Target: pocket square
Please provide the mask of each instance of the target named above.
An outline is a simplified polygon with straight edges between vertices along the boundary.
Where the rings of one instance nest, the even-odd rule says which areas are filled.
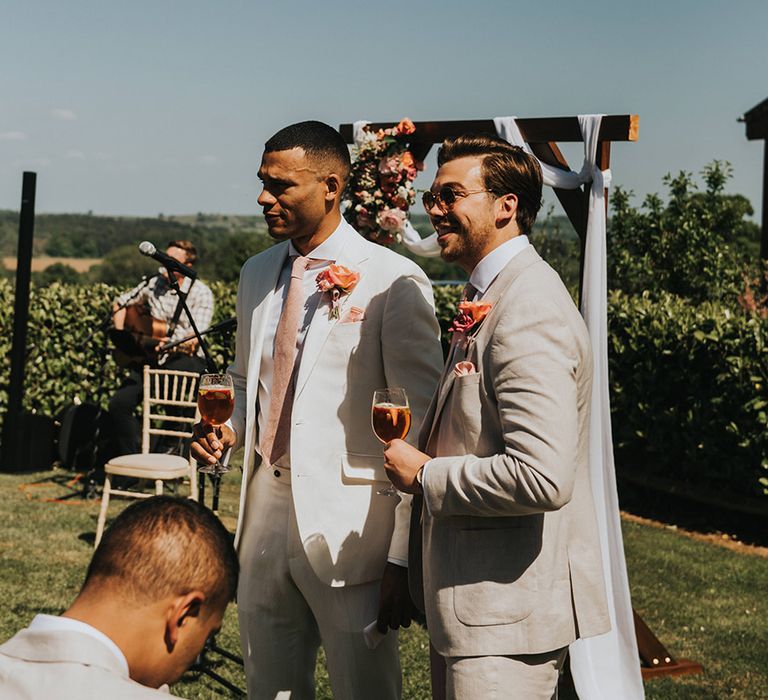
[[[476,369],[474,365],[471,361],[462,361],[457,363],[454,367],[454,374],[458,377],[465,376],[476,373]]]
[[[339,322],[342,324],[351,323],[358,323],[364,320],[365,316],[364,309],[360,308],[361,307],[352,306],[342,317]]]

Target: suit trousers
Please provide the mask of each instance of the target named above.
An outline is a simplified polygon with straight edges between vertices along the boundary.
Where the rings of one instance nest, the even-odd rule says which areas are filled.
[[[239,549],[241,568],[237,604],[249,700],[310,700],[314,698],[314,674],[318,649],[321,643],[325,651],[328,671],[335,700],[395,700],[402,695],[397,633],[390,630],[374,651],[367,648],[362,629],[377,617],[380,594],[380,581],[340,587],[329,586],[317,578],[306,556],[299,536],[290,485],[290,470],[270,469],[262,465],[253,476],[248,486],[246,514]]]
[[[446,700],[556,700],[559,674],[565,660],[567,647],[546,653],[508,656],[446,657]]]

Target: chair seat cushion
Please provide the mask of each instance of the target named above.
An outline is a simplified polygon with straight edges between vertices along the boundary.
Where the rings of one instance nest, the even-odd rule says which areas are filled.
[[[150,454],[137,454],[123,455],[109,460],[105,466],[106,473],[152,479],[168,479],[185,477],[189,472],[189,460],[177,455],[159,454],[148,453]]]

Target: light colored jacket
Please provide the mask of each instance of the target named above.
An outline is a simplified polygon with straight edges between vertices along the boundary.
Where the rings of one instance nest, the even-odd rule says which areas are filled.
[[[292,494],[300,536],[309,561],[320,580],[335,586],[357,584],[381,578],[388,556],[407,561],[410,500],[375,493],[389,482],[383,467],[383,446],[372,433],[370,414],[374,389],[403,386],[408,392],[413,419],[411,441],[415,443],[420,423],[438,381],[442,360],[431,286],[421,269],[411,261],[363,238],[344,221],[339,232],[345,236],[344,253],[335,263],[360,273],[360,280],[350,294],[341,296],[340,320],[329,319],[329,294],[323,294],[305,337],[295,391],[290,440]],[[248,260],[242,268],[237,303],[236,359],[230,369],[235,385],[235,409],[231,424],[245,449],[243,482],[236,540],[240,537],[247,506],[248,485],[261,461],[258,452],[258,382],[265,330],[276,284],[287,255],[288,243],[283,242]],[[362,320],[343,322],[352,306],[363,311]]]
[[[41,700],[45,699],[68,700],[156,700],[170,697],[166,691],[146,687],[130,679],[111,650],[88,634],[72,631],[48,631],[25,629],[0,646],[0,700]]]
[[[439,653],[449,656],[534,654],[554,650],[577,639],[603,633],[610,628],[588,466],[589,417],[592,380],[592,358],[586,326],[559,278],[531,246],[512,259],[482,297],[494,305],[465,348],[457,352],[445,373],[423,424],[421,447],[436,458],[429,462],[424,477],[423,548],[423,584],[414,576],[414,599],[424,598],[431,640]],[[456,377],[452,364],[465,359],[475,365],[476,372]],[[418,573],[421,554],[415,546],[410,571]]]

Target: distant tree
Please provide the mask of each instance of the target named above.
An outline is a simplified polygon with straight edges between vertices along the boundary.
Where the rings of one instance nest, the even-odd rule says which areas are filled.
[[[149,276],[154,274],[159,270],[157,262],[140,254],[132,244],[116,248],[108,254],[100,265],[95,266],[89,270],[88,278],[92,281],[123,287],[132,287],[139,283],[144,275]]]
[[[209,281],[236,282],[239,278],[240,269],[245,261],[250,257],[270,247],[274,242],[267,234],[255,231],[242,231],[236,233],[219,235],[218,240],[206,242],[199,252],[199,260],[197,266],[200,272],[201,277]]]
[[[697,302],[708,300],[735,300],[744,287],[744,277],[756,275],[757,263],[754,253],[754,242],[757,238],[757,227],[745,218],[753,212],[752,207],[742,195],[726,195],[723,188],[731,175],[731,167],[726,163],[715,161],[701,170],[706,190],[699,192],[690,173],[680,172],[677,176],[667,175],[663,180],[670,193],[666,203],[657,194],[647,195],[640,211],[630,204],[631,194],[618,187],[612,197],[613,215],[610,222],[608,240],[608,266],[609,286],[632,294],[666,292]]]
[[[76,284],[83,280],[83,276],[72,267],[66,264],[57,262],[47,266],[43,271],[32,273],[32,279],[38,286],[48,286],[55,282],[70,284]]]

